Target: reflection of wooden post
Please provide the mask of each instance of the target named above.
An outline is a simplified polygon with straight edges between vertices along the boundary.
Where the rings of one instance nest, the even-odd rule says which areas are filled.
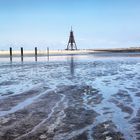
[[[35,61],[37,61],[37,47],[35,47]]]
[[[12,48],[10,46],[10,61],[12,61]]]
[[[21,61],[23,61],[23,48],[21,46]]]
[[[47,49],[47,55],[49,61],[49,46]]]

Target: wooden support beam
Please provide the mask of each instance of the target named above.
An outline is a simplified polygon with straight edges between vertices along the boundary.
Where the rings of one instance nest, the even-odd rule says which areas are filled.
[[[37,47],[35,47],[35,61],[37,61]]]
[[[47,55],[49,61],[49,46],[47,49]]]
[[[12,48],[10,46],[10,60],[12,63]]]
[[[23,63],[23,47],[21,47],[21,60]]]

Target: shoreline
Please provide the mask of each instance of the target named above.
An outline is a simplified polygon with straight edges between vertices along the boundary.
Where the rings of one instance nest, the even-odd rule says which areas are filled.
[[[93,49],[96,53],[96,51],[99,52],[120,52],[118,53],[123,52],[121,53],[126,52],[140,52],[140,48],[139,47],[137,48],[121,48],[107,49]]]
[[[65,55],[80,54],[84,54],[93,53],[93,50],[76,50],[72,51],[62,50],[50,50],[49,52],[49,56],[58,55]],[[30,50],[32,51],[25,50],[23,53],[24,56],[34,56],[35,55],[35,51]],[[38,56],[47,56],[48,54],[47,50],[38,50],[37,53]],[[9,51],[0,51],[0,57],[7,57],[11,54],[10,53]],[[15,50],[13,51],[12,52],[13,57],[16,56],[21,56],[21,51],[19,50],[20,51]]]
[[[98,54],[103,53],[140,53],[140,48],[129,48],[127,49],[93,49],[77,50],[72,51],[70,50],[50,50],[49,52],[49,56],[55,56],[59,55],[57,56],[66,55],[80,55],[93,54],[100,53]],[[24,50],[23,55],[26,57],[30,56],[34,56],[35,55],[35,51],[31,50]],[[48,51],[46,50],[38,50],[37,53],[38,56],[48,56]],[[4,51],[0,51],[0,57],[9,57],[10,53],[11,52],[7,51],[3,50]],[[21,51],[19,50],[13,50],[12,52],[12,56],[14,57],[18,57],[21,56]]]

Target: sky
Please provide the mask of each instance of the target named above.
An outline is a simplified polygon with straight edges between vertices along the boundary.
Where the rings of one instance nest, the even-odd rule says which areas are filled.
[[[68,41],[71,25],[73,29],[78,49],[110,48],[135,47],[140,47],[140,0],[0,0],[0,50],[6,50],[12,47],[16,50],[22,47],[27,50],[35,49],[33,48],[38,46],[38,49],[45,49],[48,47],[51,49],[65,49]]]

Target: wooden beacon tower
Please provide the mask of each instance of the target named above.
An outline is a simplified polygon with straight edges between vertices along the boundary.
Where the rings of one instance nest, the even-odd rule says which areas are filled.
[[[77,46],[74,38],[74,34],[72,30],[72,26],[71,29],[69,39],[66,50],[77,50]]]

